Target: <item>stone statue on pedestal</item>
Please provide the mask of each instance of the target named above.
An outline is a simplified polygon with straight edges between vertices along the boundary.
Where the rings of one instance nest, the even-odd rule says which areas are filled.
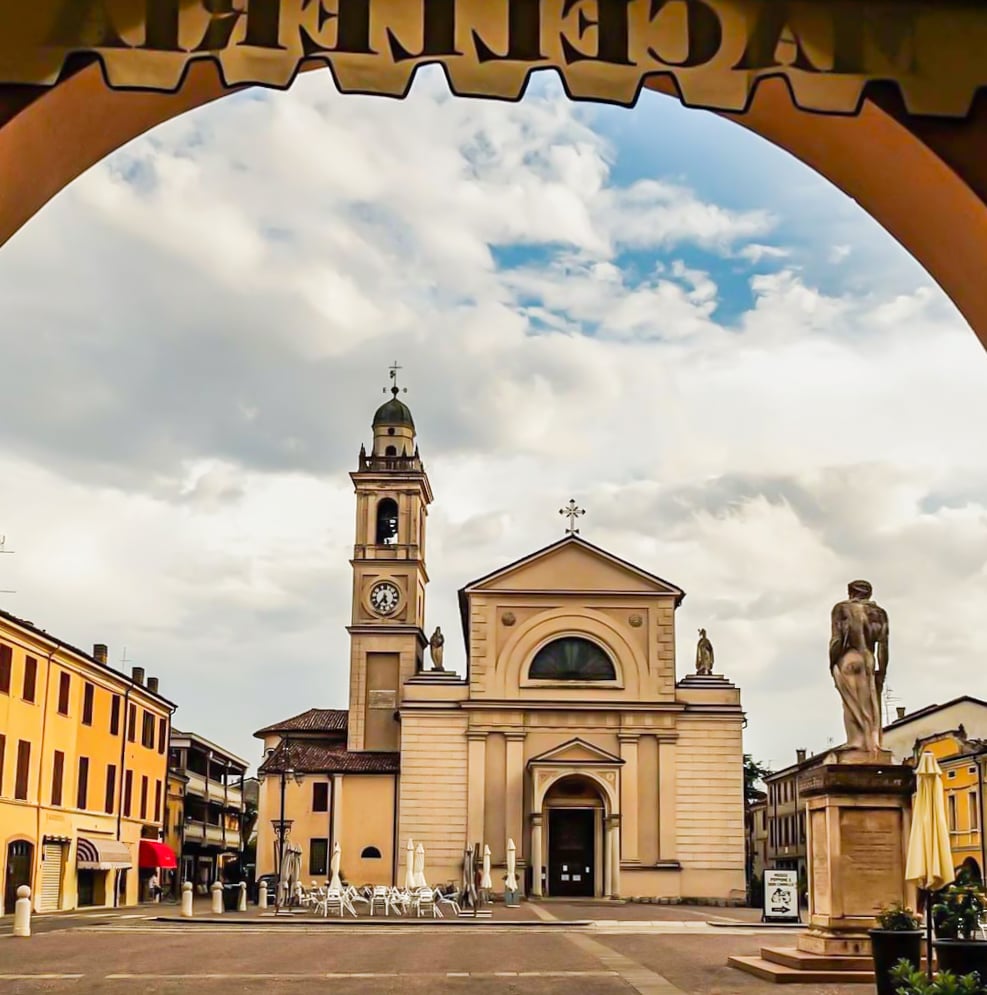
[[[712,643],[708,638],[704,627],[699,630],[699,639],[696,652],[696,673],[699,675],[712,675],[714,663],[714,655]]]
[[[880,701],[887,673],[889,624],[887,613],[872,600],[872,586],[868,581],[858,580],[848,584],[848,599],[837,604],[832,610],[832,632],[829,651],[831,673],[842,700],[847,748],[870,754],[880,753],[882,746],[882,724]]]
[[[441,631],[440,627],[437,626],[430,639],[429,645],[434,671],[444,671],[443,664],[444,645],[445,639]]]

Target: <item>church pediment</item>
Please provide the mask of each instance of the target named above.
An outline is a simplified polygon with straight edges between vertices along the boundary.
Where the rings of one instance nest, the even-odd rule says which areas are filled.
[[[529,760],[529,765],[565,765],[584,766],[588,764],[599,765],[623,764],[623,759],[579,738],[575,738]]]
[[[617,557],[577,536],[571,535],[552,545],[527,556],[467,585],[461,593],[488,592],[615,592],[637,594],[661,594],[675,596],[677,605],[685,595],[680,588]]]

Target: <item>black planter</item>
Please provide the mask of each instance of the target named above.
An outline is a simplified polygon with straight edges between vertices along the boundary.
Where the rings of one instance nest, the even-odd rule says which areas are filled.
[[[948,970],[954,974],[961,976],[975,971],[979,974],[982,988],[987,987],[987,941],[977,940],[938,939],[934,943],[939,970]]]
[[[904,959],[910,962],[916,970],[920,965],[924,935],[922,929],[908,930],[894,930],[872,929],[869,933],[874,964],[876,986],[878,995],[895,995],[896,989],[890,975],[890,971],[900,959]]]

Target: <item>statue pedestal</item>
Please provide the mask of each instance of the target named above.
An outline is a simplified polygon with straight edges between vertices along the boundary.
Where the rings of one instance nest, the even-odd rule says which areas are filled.
[[[894,901],[907,902],[904,876],[910,820],[910,804],[914,786],[913,769],[888,763],[861,762],[846,751],[805,772],[797,783],[800,797],[806,799],[807,845],[809,889],[809,930],[798,939],[797,949],[808,954],[862,956],[870,954],[869,929],[874,928],[877,908]]]

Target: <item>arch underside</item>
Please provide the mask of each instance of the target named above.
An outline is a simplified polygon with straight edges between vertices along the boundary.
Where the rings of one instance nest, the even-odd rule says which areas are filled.
[[[895,90],[870,89],[856,116],[821,115],[798,110],[783,78],[762,80],[746,112],[721,114],[796,156],[848,194],[910,252],[946,292],[987,347],[987,295],[980,292],[983,262],[987,255],[987,97],[978,97],[966,119],[908,117]],[[85,66],[52,88],[0,87],[0,247],[57,193],[94,164],[158,124],[237,91],[224,86],[212,62],[193,63],[181,89],[174,94],[107,89],[97,64]],[[677,98],[672,78],[662,75],[647,80],[650,89]]]

